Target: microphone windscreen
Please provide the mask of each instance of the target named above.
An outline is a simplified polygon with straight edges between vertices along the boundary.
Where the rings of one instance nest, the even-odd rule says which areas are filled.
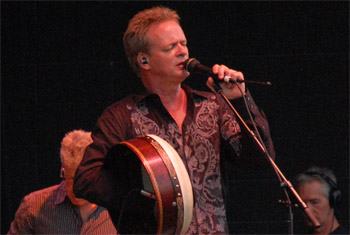
[[[200,64],[200,62],[194,58],[188,58],[188,59],[184,61],[184,66],[185,70],[187,70],[189,72],[194,72],[196,65]]]

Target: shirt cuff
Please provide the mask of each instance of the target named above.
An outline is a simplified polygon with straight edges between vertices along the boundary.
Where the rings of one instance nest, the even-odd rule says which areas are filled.
[[[249,90],[247,88],[247,91],[245,97],[241,97],[236,99],[230,100],[231,103],[237,111],[244,121],[245,120],[249,120],[249,114],[246,107],[244,102],[244,98],[245,98],[247,102],[248,108],[253,116],[253,119],[255,115],[258,114],[259,110],[256,104],[251,95]]]

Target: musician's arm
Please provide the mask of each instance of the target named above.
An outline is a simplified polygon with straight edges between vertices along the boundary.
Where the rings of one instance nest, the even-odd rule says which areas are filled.
[[[107,154],[111,148],[121,141],[125,139],[126,133],[126,125],[127,125],[116,109],[107,108],[98,120],[95,129],[92,133],[93,143],[87,147],[86,151],[79,167],[76,172],[74,182],[74,192],[77,197],[86,199],[92,202],[107,208],[114,206],[113,204],[117,203],[115,199],[120,197],[120,195],[125,194],[124,190],[128,190],[120,187],[120,186],[108,168],[106,162],[106,158]]]

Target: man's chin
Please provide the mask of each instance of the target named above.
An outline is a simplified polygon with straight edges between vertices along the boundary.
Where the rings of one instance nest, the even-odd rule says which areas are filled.
[[[313,227],[313,224],[309,221],[307,221],[306,224],[308,227]]]
[[[184,70],[183,71],[181,75],[182,79],[182,81],[184,81],[189,77],[190,73]]]
[[[305,217],[306,226],[311,227],[313,227],[313,224],[309,218]]]

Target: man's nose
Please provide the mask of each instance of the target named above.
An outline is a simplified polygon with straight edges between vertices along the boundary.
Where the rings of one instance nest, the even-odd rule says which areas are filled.
[[[188,54],[188,50],[187,46],[184,46],[180,44],[178,46],[177,55],[180,56],[186,55]]]
[[[313,207],[311,203],[306,202],[306,204],[310,211],[313,213]]]

